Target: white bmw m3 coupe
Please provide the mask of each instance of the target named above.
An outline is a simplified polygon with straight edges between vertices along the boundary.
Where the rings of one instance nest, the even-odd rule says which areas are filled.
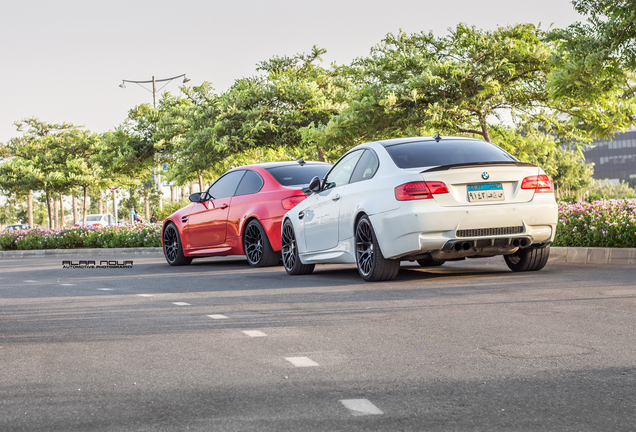
[[[315,177],[309,187],[309,196],[284,216],[282,226],[282,254],[285,270],[292,275],[312,273],[316,263],[355,263],[362,278],[368,281],[392,280],[398,275],[401,261],[416,261],[423,266],[439,266],[446,261],[502,255],[512,271],[533,271],[543,269],[548,259],[550,245],[554,239],[558,215],[552,182],[541,168],[518,160],[494,144],[479,139],[436,136],[432,137],[402,138],[367,143],[355,147],[342,156],[322,180]]]

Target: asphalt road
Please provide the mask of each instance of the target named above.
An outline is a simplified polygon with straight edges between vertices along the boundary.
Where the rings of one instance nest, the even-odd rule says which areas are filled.
[[[396,281],[385,283],[364,283],[352,266],[318,266],[313,275],[290,277],[279,267],[252,270],[242,258],[201,259],[186,267],[169,267],[161,257],[86,257],[80,259],[133,261],[133,268],[93,269],[62,269],[63,258],[0,259],[0,431],[464,431],[633,431],[636,427],[636,270],[632,267],[550,264],[540,272],[512,274],[500,258],[454,262],[433,270],[404,265]]]

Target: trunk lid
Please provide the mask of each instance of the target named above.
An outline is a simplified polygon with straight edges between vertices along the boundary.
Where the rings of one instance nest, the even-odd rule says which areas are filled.
[[[440,181],[446,183],[449,193],[432,195],[437,204],[443,207],[481,205],[495,205],[527,202],[533,199],[535,189],[520,189],[524,177],[540,175],[540,169],[532,164],[514,163],[495,163],[461,164],[437,167],[425,170],[420,173],[424,181]]]

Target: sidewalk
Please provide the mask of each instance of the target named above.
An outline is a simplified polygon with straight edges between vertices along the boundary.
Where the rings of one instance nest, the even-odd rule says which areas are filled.
[[[596,248],[574,247],[551,247],[549,263],[558,263],[602,265],[636,265],[636,248]],[[83,258],[92,256],[137,255],[163,257],[162,247],[141,247],[139,248],[115,248],[107,249],[103,248],[89,249],[57,249],[20,251],[22,250],[0,251],[0,258],[45,257],[76,257]]]

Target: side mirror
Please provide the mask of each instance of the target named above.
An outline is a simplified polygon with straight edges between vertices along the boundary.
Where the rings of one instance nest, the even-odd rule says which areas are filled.
[[[315,178],[314,176],[309,184],[308,188],[311,193],[316,193],[320,192],[321,188],[321,183],[322,183],[319,177],[315,176]]]
[[[200,202],[201,200],[201,193],[194,193],[189,196],[189,200],[192,202]]]

